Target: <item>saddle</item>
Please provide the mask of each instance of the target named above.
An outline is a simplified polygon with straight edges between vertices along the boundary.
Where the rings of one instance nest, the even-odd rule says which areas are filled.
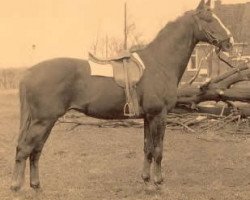
[[[143,74],[145,68],[143,63],[137,53],[123,52],[123,53],[116,57],[107,59],[102,59],[98,58],[89,52],[89,60],[96,63],[105,65],[108,64],[112,65],[113,69],[113,73],[114,79],[117,84],[124,89],[126,97],[126,103],[124,106],[124,116],[132,117],[139,116],[139,106],[138,99],[136,91],[136,85],[140,80]]]

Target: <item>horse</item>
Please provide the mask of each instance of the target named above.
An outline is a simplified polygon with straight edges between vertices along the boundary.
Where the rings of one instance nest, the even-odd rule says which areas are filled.
[[[52,129],[59,117],[63,116],[70,109],[76,110],[92,117],[106,119],[125,119],[123,108],[126,100],[123,88],[119,87],[111,77],[91,76],[90,71],[90,66],[87,60],[72,58],[53,58],[39,63],[28,69],[21,80],[19,88],[20,104],[20,127],[18,141],[16,148],[15,162],[11,188],[14,191],[18,191],[22,186],[24,179],[26,161],[29,157],[30,165],[30,186],[35,189],[40,188],[39,171],[38,169],[40,156],[45,143]],[[211,1],[201,0],[197,8],[186,12],[175,20],[168,23],[147,46],[140,50],[136,51],[143,62],[146,68],[140,80],[137,84],[136,91],[140,110],[140,114],[136,117],[144,120],[144,158],[141,178],[146,182],[150,181],[151,163],[154,167],[153,173],[152,171],[154,184],[161,184],[163,180],[161,166],[163,147],[163,142],[166,125],[164,119],[167,113],[174,107],[177,100],[177,90],[178,84],[185,70],[193,50],[197,43],[201,41],[214,45],[223,51],[231,51],[233,44],[233,38],[230,32],[221,21],[213,12],[211,8]]]

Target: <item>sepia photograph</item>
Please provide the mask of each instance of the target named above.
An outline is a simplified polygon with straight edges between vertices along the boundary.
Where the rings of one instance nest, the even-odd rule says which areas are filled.
[[[18,1],[10,0],[1,2],[0,13],[0,172],[0,200],[250,200],[250,0],[154,0],[28,0]]]

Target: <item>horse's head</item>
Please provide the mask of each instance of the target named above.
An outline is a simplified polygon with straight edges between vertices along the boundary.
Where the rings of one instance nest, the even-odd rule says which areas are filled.
[[[223,51],[229,51],[232,49],[234,41],[233,37],[231,33],[225,26],[217,16],[212,12],[211,5],[211,0],[208,0],[205,4],[205,0],[201,0],[201,1],[194,14],[194,19],[196,27],[195,30],[195,37],[200,41],[202,41],[207,42],[216,46]]]

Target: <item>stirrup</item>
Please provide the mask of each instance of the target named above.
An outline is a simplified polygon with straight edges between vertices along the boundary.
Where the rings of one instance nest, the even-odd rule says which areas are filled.
[[[130,103],[127,102],[124,106],[124,116],[131,117],[135,116],[136,115],[134,110],[132,113],[131,111],[130,107],[131,109],[130,105],[131,107]]]

